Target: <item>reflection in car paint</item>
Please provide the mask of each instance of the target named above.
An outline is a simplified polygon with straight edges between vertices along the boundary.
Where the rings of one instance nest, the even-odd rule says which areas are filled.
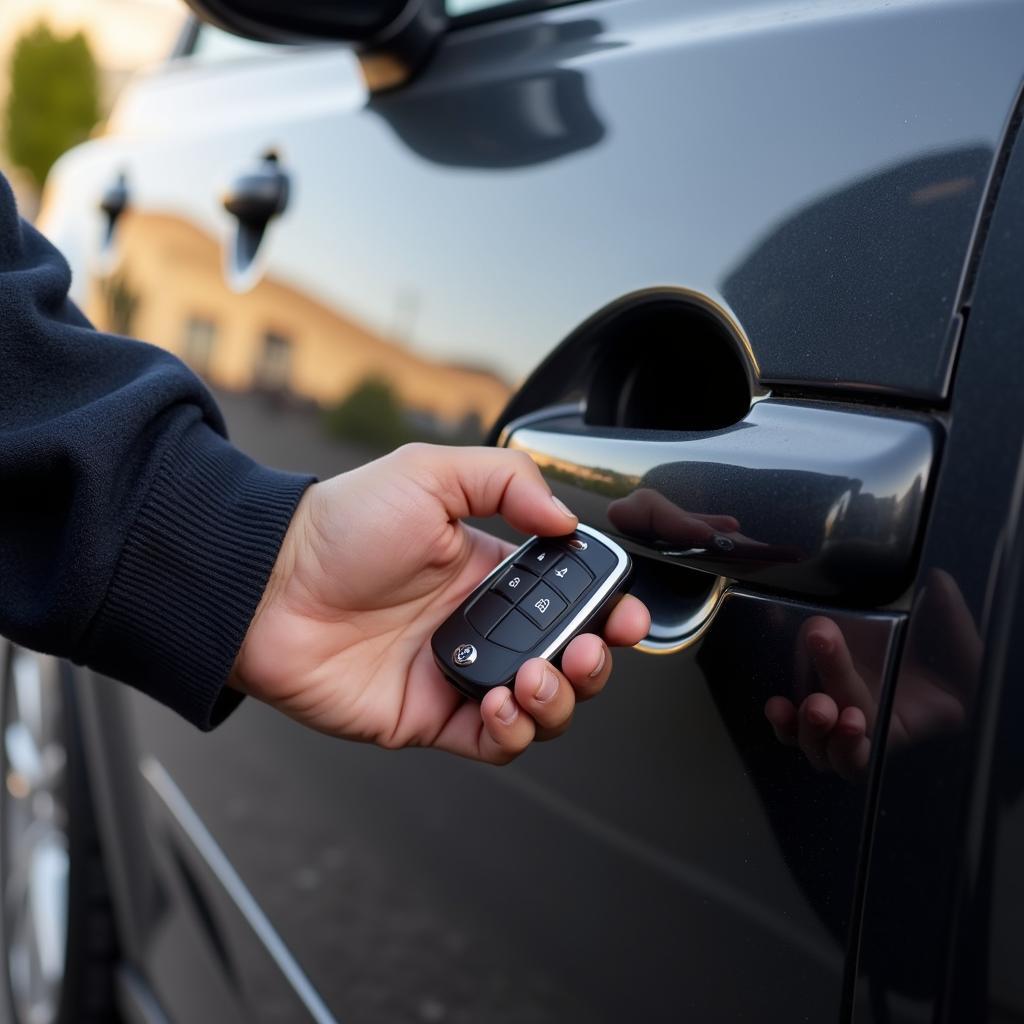
[[[467,365],[439,362],[419,353],[398,335],[385,336],[281,279],[269,275],[253,292],[239,296],[224,283],[217,241],[181,217],[131,211],[119,226],[119,260],[113,273],[95,278],[86,311],[97,326],[142,337],[184,358],[215,387],[230,391],[258,391],[306,402],[330,411],[323,421],[328,431],[342,437],[388,447],[409,439],[474,442],[507,401],[510,385],[492,372]]]

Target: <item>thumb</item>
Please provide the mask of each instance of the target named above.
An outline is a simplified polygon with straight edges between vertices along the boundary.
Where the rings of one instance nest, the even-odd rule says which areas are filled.
[[[551,491],[535,463],[525,453],[493,448],[413,445],[409,454],[414,461],[414,473],[443,505],[451,519],[500,514],[518,531],[546,536],[564,535],[574,529],[579,519]]]

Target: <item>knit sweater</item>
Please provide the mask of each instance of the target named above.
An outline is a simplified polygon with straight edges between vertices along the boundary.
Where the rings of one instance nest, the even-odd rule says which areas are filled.
[[[204,730],[213,727],[233,709],[240,697],[224,685],[267,581],[296,504],[312,478],[265,469],[229,444],[220,410],[199,379],[175,357],[157,347],[95,330],[69,300],[70,270],[64,259],[35,229],[19,219],[10,187],[0,176],[0,632],[21,645],[70,659],[128,683],[164,703]]]

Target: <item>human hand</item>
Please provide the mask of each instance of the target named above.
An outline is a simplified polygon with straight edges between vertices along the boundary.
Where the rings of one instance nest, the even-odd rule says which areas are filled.
[[[555,737],[568,727],[576,703],[598,694],[611,674],[612,660],[608,645],[634,645],[649,629],[649,615],[641,601],[626,595],[614,609],[601,636],[577,635],[562,653],[562,672],[540,658],[526,662],[517,675],[514,688],[496,687],[479,705],[460,696],[435,666],[429,643],[433,631],[512,549],[510,544],[460,522],[464,517],[500,514],[517,530],[547,536],[565,535],[578,521],[553,496],[536,466],[526,455],[505,450],[413,445],[309,488],[295,512],[267,588],[235,662],[230,685],[273,706],[303,724],[329,734],[395,748],[410,746],[432,747],[492,763],[507,763],[536,739]]]
[[[864,678],[880,679],[880,671],[863,672],[853,655],[847,638],[834,620],[824,616],[812,616],[803,623],[798,635],[798,653],[807,655],[819,690],[808,694],[797,704],[783,696],[772,696],[763,710],[780,743],[799,747],[810,764],[819,771],[832,770],[848,780],[861,775],[868,765],[881,695]],[[981,660],[981,640],[962,594],[950,574],[933,569],[919,598],[890,717],[887,743],[894,749],[960,725],[970,690],[975,683]]]
[[[801,552],[792,545],[762,542],[740,532],[740,523],[733,515],[697,512],[680,506],[652,487],[639,487],[628,495],[611,502],[608,507],[608,521],[624,535],[645,541],[669,555],[704,554],[704,548],[715,558],[737,562],[741,560],[749,566],[756,564],[770,565],[800,560]]]
[[[628,536],[684,548],[704,546],[711,543],[715,535],[739,531],[739,523],[733,516],[725,515],[695,513],[682,508],[653,488],[641,486],[625,497],[611,502],[608,508],[608,520],[621,532]]]

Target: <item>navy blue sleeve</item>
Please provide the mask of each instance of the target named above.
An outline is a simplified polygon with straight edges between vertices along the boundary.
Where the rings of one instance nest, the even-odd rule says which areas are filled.
[[[239,700],[224,684],[266,584],[295,506],[312,479],[265,469],[229,445],[217,405],[197,377],[169,353],[147,344],[95,331],[69,300],[70,271],[64,259],[39,233],[19,219],[8,183],[0,176],[0,633],[27,647],[68,658],[130,684],[166,704],[203,729],[213,728]]]

